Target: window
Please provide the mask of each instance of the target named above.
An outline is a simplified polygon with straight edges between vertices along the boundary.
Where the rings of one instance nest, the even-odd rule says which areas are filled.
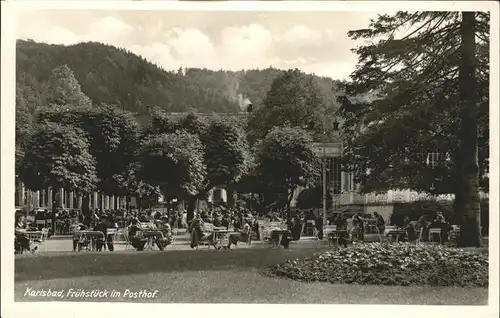
[[[432,153],[428,153],[427,160],[427,165],[434,167],[438,165],[440,161],[441,154],[438,152],[430,152]]]
[[[341,159],[337,157],[332,158],[326,158],[326,171],[327,191],[335,194],[339,194],[342,192],[341,185],[341,174],[342,176],[341,167]],[[323,185],[322,172],[318,181],[318,185]]]
[[[344,187],[343,191],[351,191],[351,185],[350,187],[351,181],[351,174],[346,172],[347,173],[343,173],[344,177]]]

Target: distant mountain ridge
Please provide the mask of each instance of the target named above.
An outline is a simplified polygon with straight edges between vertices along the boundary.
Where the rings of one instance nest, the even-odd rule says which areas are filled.
[[[144,113],[151,107],[159,107],[171,112],[179,112],[194,111],[204,113],[229,113],[240,112],[246,104],[261,105],[273,81],[283,71],[273,68],[248,70],[235,72],[221,70],[217,71],[194,68],[180,69],[176,72],[167,71],[145,59],[124,49],[96,42],[87,42],[68,46],[39,43],[29,40],[18,40],[16,66],[18,78],[24,78],[23,82],[17,81],[18,86],[28,81],[30,88],[43,94],[44,85],[54,68],[66,64],[72,70],[84,93],[96,104],[104,103],[113,104],[136,113]],[[340,82],[328,78],[315,76],[320,92],[328,99],[333,101],[336,95],[335,88]]]

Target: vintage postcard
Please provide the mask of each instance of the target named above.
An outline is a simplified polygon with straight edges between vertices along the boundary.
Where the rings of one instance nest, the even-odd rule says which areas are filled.
[[[71,317],[94,315],[117,317],[151,314],[255,317],[261,315],[349,315],[390,317],[431,315],[465,317],[498,317],[498,68],[498,2],[288,1],[69,1],[7,1],[2,4],[2,317],[48,316]]]

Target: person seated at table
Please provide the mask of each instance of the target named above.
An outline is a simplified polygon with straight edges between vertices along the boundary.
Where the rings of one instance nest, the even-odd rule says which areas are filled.
[[[30,251],[30,241],[26,236],[24,232],[27,230],[24,216],[19,216],[17,221],[15,225],[15,237],[14,242],[15,248],[15,252],[22,254],[24,250],[29,251]],[[36,250],[38,248],[35,246],[32,251],[32,252]]]
[[[101,218],[101,220],[98,224],[94,230],[102,232],[105,236],[105,241],[103,241],[103,238],[97,238],[96,243],[97,251],[102,251],[103,248],[106,249],[106,244],[109,251],[114,251],[113,236],[112,234],[107,235],[107,230],[110,229],[117,229],[118,225],[114,221],[112,216],[110,215],[106,215]]]
[[[162,250],[167,246],[172,243],[172,230],[170,225],[168,221],[169,221],[168,217],[163,215],[158,223],[158,229],[163,235],[163,239],[162,237],[156,238],[155,242],[159,249]]]
[[[158,211],[157,210],[154,214],[154,220],[159,220],[162,216],[160,212]]]
[[[37,225],[32,222],[33,221],[28,221],[26,224],[26,229],[29,231],[36,231],[39,229],[35,226]]]
[[[229,236],[228,241],[228,245],[224,248],[230,249],[232,245],[237,246],[238,241],[244,242],[248,242],[251,238],[252,230],[251,231],[250,221],[246,218],[245,221],[243,228],[230,235]]]
[[[237,231],[241,229],[242,227],[241,225],[240,216],[236,215],[233,219],[233,220],[232,224],[235,231]]]
[[[448,236],[448,232],[450,227],[445,218],[442,212],[438,212],[434,221],[429,227],[430,228],[438,228],[441,230],[440,237],[440,244],[442,244],[446,243]]]
[[[224,226],[222,224],[222,220],[220,215],[217,211],[214,215],[213,221],[213,225],[216,227],[220,227]]]
[[[228,214],[226,213],[225,213],[221,221],[222,226],[226,228],[227,229],[229,229],[230,224],[231,222],[230,223],[230,218]]]
[[[138,250],[136,251],[143,251],[148,239],[143,237],[142,234],[142,230],[138,224],[139,223],[138,219],[135,218],[131,220],[131,224],[129,227],[128,232],[129,240],[132,246]]]
[[[138,221],[141,223],[145,223],[149,222],[148,216],[144,213],[141,213],[138,218]]]

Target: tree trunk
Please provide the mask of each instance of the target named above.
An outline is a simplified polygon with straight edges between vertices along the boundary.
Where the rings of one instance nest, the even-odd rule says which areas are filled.
[[[290,194],[288,194],[287,199],[286,205],[287,215],[288,222],[291,222],[291,202],[293,198],[293,193],[294,193],[293,189],[292,189]]]
[[[194,211],[196,206],[197,198],[196,196],[190,196],[187,201],[187,222],[189,223],[194,217]]]
[[[140,196],[136,198],[137,204],[137,208],[139,213],[143,212],[142,211],[142,198],[143,200],[142,196]]]
[[[128,194],[126,197],[126,211],[129,212],[130,212],[130,204],[131,198]]]
[[[82,213],[84,217],[89,217],[91,216],[90,201],[90,194],[88,193],[84,193],[82,196]]]
[[[234,208],[235,206],[235,193],[234,189],[230,188],[228,188],[226,189],[227,199],[227,206],[230,208]]]
[[[478,118],[478,112],[476,102],[476,88],[477,86],[475,74],[475,12],[462,12],[461,31],[461,50],[462,54],[459,72],[459,83],[461,106],[459,139],[460,143],[459,147],[461,162],[458,190],[460,197],[458,199],[456,207],[461,213],[462,218],[459,245],[464,247],[467,246],[481,247],[481,239],[480,226],[478,220],[480,216],[479,171],[477,154],[478,144]]]
[[[99,208],[102,214],[103,212],[104,214],[105,206],[105,197],[103,193],[101,192],[99,192],[98,195]]]

